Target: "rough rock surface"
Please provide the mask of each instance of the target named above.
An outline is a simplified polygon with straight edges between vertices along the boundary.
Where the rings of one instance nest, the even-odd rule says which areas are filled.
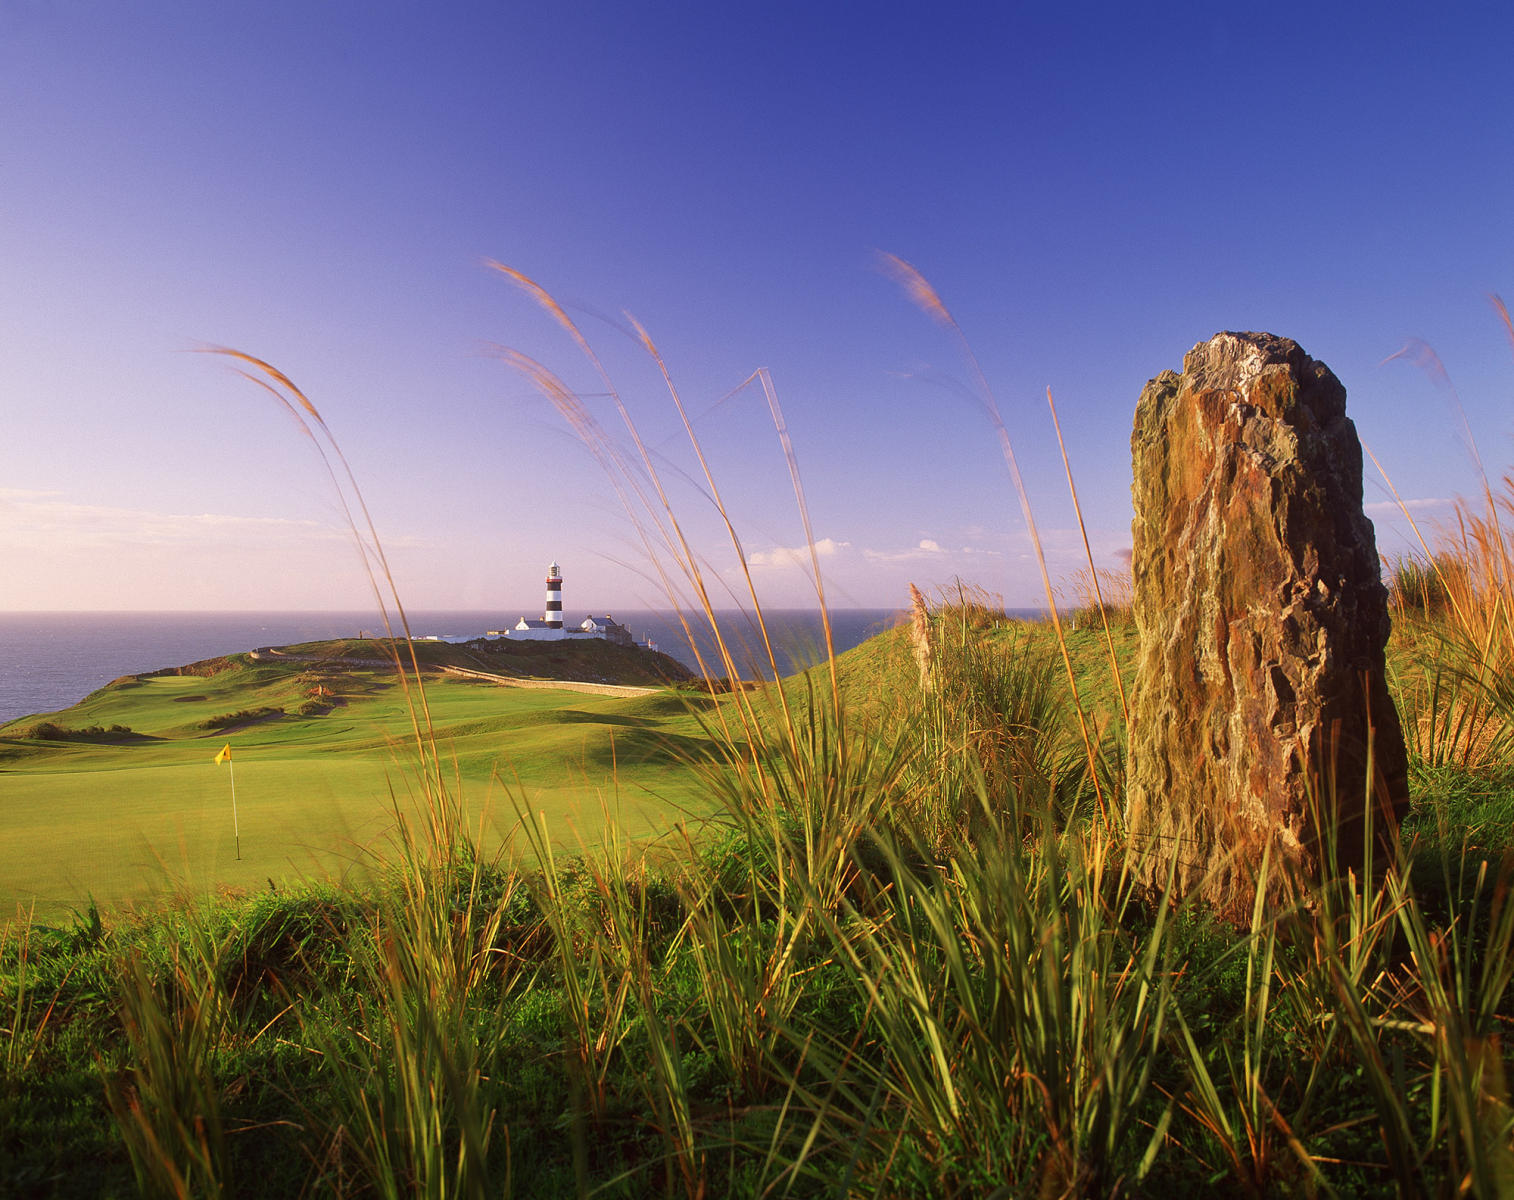
[[[1247,911],[1264,848],[1311,873],[1322,869],[1322,829],[1333,828],[1340,867],[1360,870],[1369,803],[1378,832],[1395,823],[1407,799],[1405,744],[1384,677],[1384,649],[1391,623],[1371,524],[1362,511],[1362,453],[1339,380],[1291,340],[1264,333],[1223,333],[1189,351],[1182,376],[1166,371],[1148,383],[1137,404],[1132,438],[1134,614],[1139,634],[1139,667],[1131,701],[1127,821],[1135,845],[1146,850],[1145,876],[1161,887],[1175,856],[1179,892],[1198,891],[1225,909]]]

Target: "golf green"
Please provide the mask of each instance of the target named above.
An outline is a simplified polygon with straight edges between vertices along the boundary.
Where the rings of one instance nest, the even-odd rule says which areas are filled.
[[[238,655],[210,674],[157,676],[117,681],[70,709],[0,727],[0,913],[20,906],[49,921],[94,902],[109,908],[222,889],[267,887],[297,877],[344,877],[371,871],[394,835],[397,818],[421,817],[439,779],[463,807],[484,851],[512,850],[511,829],[523,812],[545,822],[553,840],[568,849],[593,840],[609,816],[633,836],[655,835],[707,814],[709,802],[695,765],[711,753],[688,696],[667,692],[611,697],[543,686],[532,690],[436,674],[406,689],[392,670],[329,662],[257,663]],[[423,743],[436,745],[429,778],[424,781],[416,727]],[[227,745],[230,762],[214,761]]]

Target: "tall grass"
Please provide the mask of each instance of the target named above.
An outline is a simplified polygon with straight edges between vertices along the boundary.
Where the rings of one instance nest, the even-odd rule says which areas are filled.
[[[222,1115],[224,1082],[217,1069],[219,1059],[249,1036],[222,985],[221,968],[229,943],[215,936],[203,921],[191,916],[182,942],[175,946],[167,977],[158,980],[139,959],[121,963],[120,1013],[131,1062],[122,1073],[105,1073],[106,1097],[122,1135],[142,1195],[180,1198],[221,1195],[231,1189],[226,1124]]]
[[[0,1070],[0,1079],[8,1082],[23,1075],[31,1068],[46,1037],[63,989],[67,984],[67,975],[49,992],[44,982],[39,986],[33,923],[33,913],[19,915],[16,922],[0,927],[0,962],[6,966],[3,986],[0,991]]]
[[[560,1195],[1088,1196],[1121,1194],[1504,1195],[1514,1186],[1514,1126],[1503,1043],[1514,973],[1510,866],[1441,828],[1433,877],[1412,840],[1385,863],[1338,861],[1324,879],[1286,878],[1264,859],[1247,919],[1232,927],[1159,886],[1151,895],[1119,822],[1124,702],[1096,716],[1090,695],[1123,696],[1115,644],[1120,599],[1088,562],[1103,647],[1066,629],[1006,622],[989,597],[962,587],[931,602],[914,591],[910,658],[859,681],[832,647],[814,670],[783,680],[748,558],[682,397],[650,334],[629,326],[666,388],[728,539],[766,662],[756,685],[720,692],[713,680],[738,676],[735,638],[716,616],[717,586],[624,399],[583,331],[542,287],[500,267],[587,356],[629,440],[624,450],[555,372],[508,349],[498,352],[555,406],[610,474],[686,630],[709,629],[708,689],[693,708],[719,747],[714,760],[690,764],[718,805],[715,819],[651,846],[627,837],[607,796],[603,838],[570,854],[517,793],[520,859],[488,859],[431,727],[417,663],[395,654],[413,704],[411,776],[419,817],[397,802],[394,845],[370,895],[310,910],[295,933],[263,932],[252,903],[216,920],[183,920],[164,953],[119,955],[100,1075],[136,1187],[167,1196],[257,1192],[255,1140],[272,1130],[302,1159],[306,1194],[405,1196]],[[1500,684],[1475,656],[1504,654],[1508,610],[1501,530],[1467,517],[1434,572],[1445,597],[1419,605],[1443,675],[1419,671],[1431,712],[1415,753],[1424,769],[1509,766]],[[6,1087],[55,1052],[72,983],[40,983],[25,939],[0,942]],[[247,376],[280,399],[344,496],[380,602],[405,620],[359,494],[315,406],[269,363],[233,353]],[[811,547],[803,481],[772,378],[758,371],[744,384],[766,404]],[[960,334],[934,290],[901,262],[895,272],[918,301]],[[979,374],[991,423],[1019,486],[1008,433]],[[274,1082],[261,1092],[250,1082],[256,1060]],[[812,556],[816,601],[824,613],[825,584]]]
[[[1470,771],[1507,760],[1514,745],[1514,692],[1507,679],[1514,662],[1514,631],[1509,606],[1514,603],[1514,585],[1503,562],[1501,523],[1513,492],[1489,497],[1490,511],[1478,516],[1470,511],[1466,501],[1458,501],[1456,530],[1447,532],[1433,554],[1427,548],[1422,558],[1403,557],[1394,567],[1390,592],[1397,622],[1412,639],[1415,652],[1393,681],[1411,757],[1426,768],[1453,765]]]
[[[1402,556],[1393,568],[1391,593],[1400,619],[1422,629],[1424,643],[1416,677],[1403,694],[1413,719],[1407,722],[1423,758],[1433,765],[1453,761],[1468,769],[1508,760],[1514,729],[1514,588],[1514,541],[1507,523],[1514,514],[1514,470],[1495,480],[1489,477],[1446,371],[1431,348],[1415,343],[1395,357],[1412,357],[1449,393],[1454,412],[1461,423],[1476,475],[1477,499],[1457,498],[1452,525],[1437,532],[1433,547],[1400,497],[1399,504],[1419,543],[1421,556]],[[1514,321],[1500,298],[1493,296],[1492,303],[1514,345]],[[1380,462],[1378,467],[1395,498],[1399,498]]]
[[[1018,499],[1022,515],[1038,565],[1049,615],[1066,672],[1066,677],[1101,809],[1108,815],[1113,811],[1106,803],[1096,767],[1097,755],[1079,694],[1077,676],[1070,659],[1053,583],[1035,519],[1031,499],[1022,479],[1009,430],[1001,414],[997,400],[965,334],[936,290],[914,266],[894,255],[883,254],[880,261],[883,269],[897,281],[912,301],[928,316],[951,331],[973,375],[977,397],[995,433]],[[1082,518],[1069,465],[1068,478],[1081,529]],[[1056,432],[1060,444],[1061,434],[1059,424]],[[1054,418],[1056,405],[1050,404]]]
[[[515,874],[486,871],[461,838],[441,847],[402,836],[393,880],[366,925],[347,942],[353,974],[297,1007],[304,1042],[321,1057],[328,1086],[324,1108],[307,1113],[307,1122],[326,1139],[319,1158],[328,1177],[353,1159],[378,1193],[385,1196],[476,1197],[511,1194],[508,1158],[499,1179],[490,1156],[495,1137],[509,1137],[509,1129],[497,1129],[485,1077],[496,1059],[501,1007],[530,979],[496,943],[521,881]]]
[[[1028,795],[1005,810],[979,793],[984,818],[971,841],[959,833],[941,865],[922,868],[935,849],[904,841],[887,846],[888,873],[877,892],[847,915],[870,931],[865,938],[849,936],[847,921],[831,925],[834,945],[869,1012],[864,1053],[832,1040],[826,1049],[832,1084],[819,1108],[837,1142],[860,1145],[854,1168],[861,1191],[962,1195],[990,1185],[1053,1194],[1102,1194],[1147,1171],[1165,1134],[1167,1119],[1147,1103],[1167,1022],[1171,996],[1161,977],[1165,908],[1139,942],[1123,927],[1136,889],[1120,867],[1120,850],[1093,826],[1071,837],[1053,824],[1044,797]],[[1033,837],[1025,837],[1025,822],[1041,824]]]
[[[1120,781],[1105,769],[1111,749],[1100,745],[1092,761],[1080,741],[1066,693],[1058,687],[1060,666],[1054,649],[1003,617],[1001,610],[960,586],[946,593],[933,610],[918,596],[915,618],[929,647],[928,689],[922,692],[919,714],[904,717],[919,726],[914,756],[916,784],[912,791],[918,831],[931,839],[945,839],[948,827],[967,833],[977,826],[984,810],[979,793],[987,795],[992,809],[1025,808],[1027,795],[1045,802],[1062,825],[1096,807],[1098,792],[1093,771],[1100,771],[1107,792],[1114,793]]]
[[[492,1046],[480,1014],[506,1000],[516,980],[494,947],[517,880],[483,894],[489,865],[479,861],[461,798],[438,749],[405,611],[366,503],[333,435],[314,404],[288,377],[264,360],[234,350],[214,349],[237,365],[237,372],[273,397],[313,446],[339,499],[368,576],[410,717],[413,777],[396,790],[390,881],[364,930],[341,934],[353,970],[334,990],[290,999],[305,1048],[323,1061],[327,1085],[325,1107],[305,1111],[304,1122],[324,1143],[314,1157],[325,1185],[346,1178],[350,1158],[383,1195],[477,1196],[499,1193],[489,1169],[494,1113],[482,1094]],[[190,925],[189,954],[175,960],[165,988],[136,960],[123,963],[119,1007],[132,1061],[123,1082],[107,1074],[107,1092],[142,1188],[171,1195],[218,1194],[226,1184],[226,1147],[215,1061],[244,1037],[221,983],[223,948]],[[397,797],[412,787],[420,800],[418,823]]]

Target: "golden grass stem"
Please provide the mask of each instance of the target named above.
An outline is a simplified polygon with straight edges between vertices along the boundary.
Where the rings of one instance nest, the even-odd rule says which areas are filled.
[[[710,497],[723,523],[741,569],[765,651],[776,684],[780,674],[768,627],[746,554],[710,468],[702,446],[662,355],[649,333],[631,314],[626,313],[645,350],[657,366],[675,406],[710,490]],[[694,582],[710,623],[715,626],[712,606],[699,573],[694,571]],[[780,686],[779,698],[785,717],[785,728],[792,728],[786,694]],[[744,389],[754,376],[750,376],[731,393]],[[730,671],[728,661],[728,675],[734,679],[735,673]]]
[[[283,407],[314,446],[331,481],[364,565],[388,642],[386,648],[397,671],[424,773],[440,795],[445,793],[445,779],[436,747],[429,706],[407,616],[373,520],[350,466],[318,409],[287,375],[263,359],[227,347],[206,347],[203,352],[220,355],[250,366],[254,370],[236,369],[237,374],[265,390]],[[395,634],[389,618],[389,602],[399,618],[415,682],[414,694],[397,649]],[[370,551],[376,559],[389,593],[388,603],[369,564]],[[349,487],[370,539],[364,542],[348,498]],[[342,468],[348,487],[343,487],[332,464],[333,455]],[[323,437],[317,438],[311,422]]]
[[[1048,608],[1063,661],[1101,813],[1108,819],[1108,809],[1096,765],[1097,759],[1077,685],[1076,678],[1058,610],[1042,542],[1039,536],[1027,490],[1020,472],[1010,436],[995,397],[975,353],[960,326],[944,304],[936,291],[916,268],[898,256],[883,252],[881,258],[885,269],[924,311],[952,331],[977,383],[980,402],[995,431],[1015,490],[1038,563]]]
[[[509,278],[566,330],[601,378],[641,459],[643,473],[651,484],[672,531],[670,537],[650,503],[640,496],[633,477],[574,393],[553,376],[556,386],[548,394],[565,413],[563,398],[572,397],[570,422],[581,436],[586,432],[592,435],[591,445],[597,442],[609,452],[609,459],[601,458],[603,466],[615,462],[638,494],[639,506],[625,505],[628,513],[640,532],[639,512],[651,513],[664,543],[674,550],[687,578],[695,588],[711,628],[727,677],[734,680],[739,676],[736,662],[714,617],[714,609],[706,591],[697,560],[663,486],[661,477],[630,413],[601,359],[578,327],[546,289],[517,270],[491,259],[485,264]],[[756,721],[738,690],[738,708],[745,724]],[[677,609],[677,594],[664,575],[665,590]],[[656,569],[663,574],[658,557],[647,548]],[[538,372],[551,374],[537,364]],[[517,358],[529,362],[522,354]]]
[[[1419,544],[1428,564],[1440,580],[1454,606],[1456,602],[1445,577],[1425,537],[1408,506],[1380,461],[1365,440],[1362,440],[1362,448],[1381,476],[1399,510],[1408,522]],[[1459,612],[1457,618],[1465,620]]]
[[[815,540],[796,456],[770,374],[765,367],[758,370],[789,469],[797,506],[800,513],[809,552],[825,640],[833,701],[838,721],[842,716],[833,635]]]
[[[1122,717],[1127,727],[1129,723],[1129,712],[1122,678],[1115,652],[1108,617],[1097,570],[1094,564],[1085,524],[1051,389],[1047,387],[1047,399],[1080,533],[1101,618],[1111,669],[1119,694]]]

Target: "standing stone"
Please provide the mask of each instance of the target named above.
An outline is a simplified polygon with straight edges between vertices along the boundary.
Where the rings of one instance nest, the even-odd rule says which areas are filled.
[[[1269,334],[1223,332],[1188,352],[1182,376],[1166,371],[1146,385],[1137,404],[1132,438],[1134,615],[1139,635],[1139,663],[1130,712],[1127,824],[1149,883],[1164,887],[1175,856],[1178,893],[1197,892],[1233,915],[1248,912],[1264,849],[1312,875],[1325,867],[1320,834],[1331,826],[1341,869],[1361,869],[1368,805],[1379,834],[1394,827],[1407,799],[1406,756],[1398,716],[1386,687],[1384,649],[1391,625],[1372,526],[1362,509],[1362,453],[1353,423],[1345,416],[1345,390],[1330,370],[1290,340]]]

